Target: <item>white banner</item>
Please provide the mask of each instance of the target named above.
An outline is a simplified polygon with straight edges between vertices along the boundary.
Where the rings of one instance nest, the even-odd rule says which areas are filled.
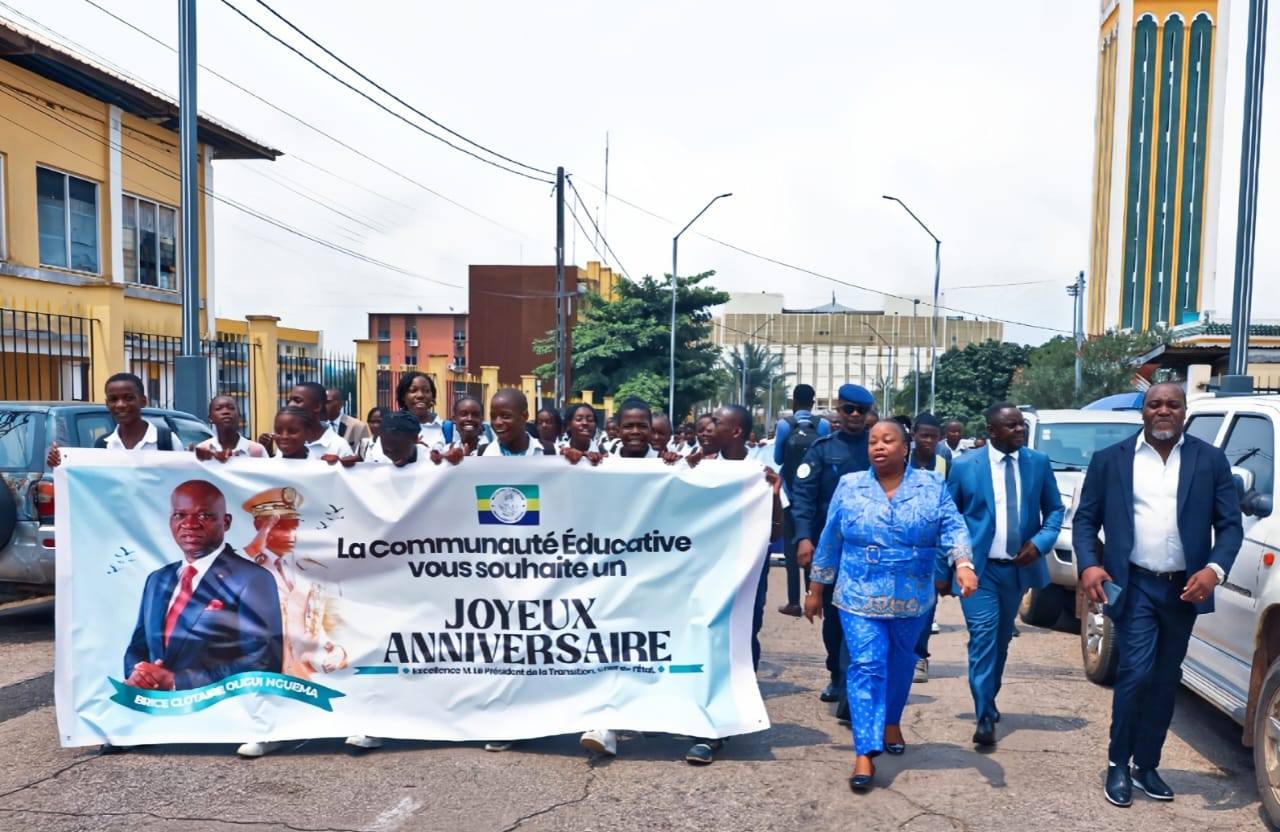
[[[359,464],[350,470],[308,461],[245,459],[200,464],[187,454],[76,450],[55,473],[57,561],[56,707],[62,745],[289,740],[357,735],[433,740],[510,740],[605,728],[723,737],[769,727],[751,663],[750,640],[754,597],[769,534],[771,494],[756,464],[707,461],[693,470],[652,461],[610,460],[594,469],[557,458],[471,458],[456,466]]]

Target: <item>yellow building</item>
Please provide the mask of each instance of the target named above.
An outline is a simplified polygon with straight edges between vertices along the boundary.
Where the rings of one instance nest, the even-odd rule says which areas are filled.
[[[1229,323],[1236,249],[1249,2],[1245,0],[1103,0],[1101,8],[1098,54],[1096,131],[1087,328],[1092,336],[1113,329],[1143,331],[1167,326],[1178,340],[1202,338],[1205,325]],[[1259,235],[1258,256],[1277,248],[1265,233]],[[1257,286],[1266,288],[1272,280],[1261,257]],[[1280,23],[1273,14],[1269,28],[1273,43],[1280,34]]]

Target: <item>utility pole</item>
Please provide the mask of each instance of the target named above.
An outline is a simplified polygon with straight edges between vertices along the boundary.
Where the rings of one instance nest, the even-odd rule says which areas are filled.
[[[919,360],[919,346],[916,340],[916,324],[918,320],[918,309],[920,301],[917,297],[913,302],[913,313],[910,337],[912,342],[912,348],[914,356],[914,369],[915,373],[913,385],[914,393],[913,417],[920,413],[920,383]]]
[[[930,412],[936,411],[936,389],[938,350],[938,325],[940,290],[940,253],[941,241],[903,201],[894,196],[884,195],[884,199],[898,203],[935,242],[935,273],[933,291],[932,328],[930,399]]]
[[[718,200],[732,196],[732,193],[725,193],[716,196],[673,237],[672,254],[670,338],[669,371],[669,392],[668,409],[671,418],[676,418],[674,398],[675,394],[675,371],[677,338],[676,334],[677,320],[678,266],[678,248],[679,238]]]
[[[1084,340],[1084,333],[1083,329],[1084,315],[1083,305],[1085,280],[1083,271],[1080,271],[1075,282],[1067,286],[1067,293],[1074,299],[1073,306],[1073,335],[1075,343],[1074,382],[1074,390],[1077,402],[1082,390],[1082,356]]]
[[[1250,393],[1253,388],[1252,376],[1247,375],[1249,336],[1254,268],[1254,245],[1256,233],[1259,161],[1261,146],[1262,97],[1265,61],[1268,0],[1251,0],[1248,24],[1248,43],[1245,65],[1245,91],[1236,251],[1228,373],[1223,377],[1220,388],[1225,393]]]
[[[209,375],[201,344],[200,307],[199,208],[197,122],[197,49],[196,0],[179,0],[179,75],[180,193],[182,273],[182,354],[175,359],[174,374],[176,408],[201,418],[207,414],[209,395]],[[206,279],[212,283],[213,275],[208,274]]]
[[[556,319],[554,400],[557,408],[562,409],[566,400],[567,364],[567,317],[566,313],[564,252],[565,240],[565,174],[563,166],[558,166],[556,174],[556,262],[555,285]],[[536,410],[541,403],[532,403]]]

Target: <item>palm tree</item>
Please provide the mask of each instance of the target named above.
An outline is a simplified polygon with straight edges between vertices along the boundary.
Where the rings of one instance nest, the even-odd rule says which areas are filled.
[[[734,348],[721,358],[722,368],[728,377],[721,391],[722,400],[736,402],[753,409],[766,406],[770,388],[774,387],[775,405],[784,401],[785,379],[792,374],[783,371],[783,357],[762,346],[747,343]]]

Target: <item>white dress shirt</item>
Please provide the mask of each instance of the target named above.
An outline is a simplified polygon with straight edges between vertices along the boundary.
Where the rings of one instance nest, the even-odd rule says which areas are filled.
[[[526,451],[522,453],[504,453],[500,442],[495,440],[482,448],[477,455],[487,457],[518,456],[527,457],[545,455],[545,451],[543,446],[540,441],[531,437]]]
[[[1177,522],[1177,494],[1184,437],[1180,437],[1166,460],[1162,459],[1158,451],[1148,444],[1143,433],[1137,438],[1133,463],[1134,545],[1130,558],[1132,564],[1156,572],[1176,572],[1186,570],[1186,560]]]
[[[192,561],[184,558],[177,574],[178,579],[165,610],[171,608],[181,590],[183,573],[187,565],[194,566],[196,571],[192,583],[193,595],[200,582],[216,559],[227,548],[225,542],[219,549]]]
[[[306,442],[304,446],[307,452],[308,458],[319,459],[328,454],[333,454],[341,458],[352,456],[353,452],[349,444],[332,429],[326,426],[325,432],[316,440],[311,442]],[[281,456],[278,445],[273,452],[273,456],[277,457]]]
[[[1011,560],[1015,559],[1006,550],[1008,533],[1007,522],[1007,504],[1005,486],[1005,453],[996,449],[993,444],[988,443],[986,447],[989,456],[993,489],[995,530],[991,547],[987,556],[988,560]],[[1022,502],[1022,488],[1019,465],[1019,452],[1011,453],[1020,517]]]
[[[269,456],[263,446],[240,435],[231,454],[234,457],[244,456],[253,457],[264,457]],[[220,453],[224,450],[215,431],[215,435],[201,442],[197,447],[208,450],[214,453]]]
[[[158,450],[158,431],[155,425],[148,420],[144,420],[148,426],[141,441],[132,448],[126,447],[119,435],[119,426],[105,437],[105,448],[111,450],[132,450],[136,451],[153,450]]]

